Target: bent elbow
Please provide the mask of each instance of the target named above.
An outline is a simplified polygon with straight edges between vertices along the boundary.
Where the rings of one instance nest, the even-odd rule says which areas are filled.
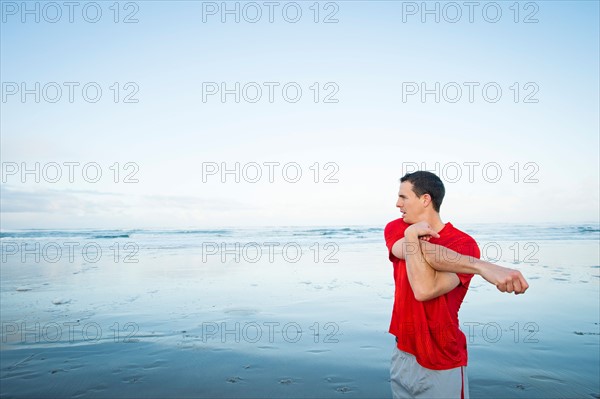
[[[431,292],[421,289],[414,291],[414,295],[416,300],[420,302],[424,302],[432,299],[435,297],[432,292]]]

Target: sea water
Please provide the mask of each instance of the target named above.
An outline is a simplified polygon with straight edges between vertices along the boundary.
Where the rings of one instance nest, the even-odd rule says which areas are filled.
[[[364,397],[390,397],[389,364],[395,340],[388,332],[394,292],[392,267],[383,238],[383,226],[279,227],[176,230],[31,230],[1,232],[0,306],[1,310],[0,376],[2,397]],[[474,236],[485,260],[521,270],[531,286],[525,295],[505,294],[475,275],[459,314],[459,323],[468,341],[470,397],[538,398],[600,397],[600,270],[598,225],[478,225],[455,226]]]

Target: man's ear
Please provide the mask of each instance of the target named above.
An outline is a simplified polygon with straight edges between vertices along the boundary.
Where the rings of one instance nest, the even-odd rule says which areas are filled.
[[[423,194],[421,198],[423,202],[423,204],[426,208],[430,203],[431,205],[432,200],[430,194],[426,193],[424,194]]]

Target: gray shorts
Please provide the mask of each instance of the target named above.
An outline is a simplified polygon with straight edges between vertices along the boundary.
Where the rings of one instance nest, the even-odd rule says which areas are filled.
[[[390,373],[392,393],[394,399],[403,398],[456,398],[469,399],[469,393],[466,367],[461,367],[445,370],[433,370],[425,368],[418,364],[414,355],[403,351],[399,349],[394,344],[394,351],[392,356]]]

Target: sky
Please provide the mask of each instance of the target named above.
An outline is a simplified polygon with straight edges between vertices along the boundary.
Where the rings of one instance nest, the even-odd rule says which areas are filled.
[[[462,2],[345,1],[250,2],[156,1],[114,2],[21,2],[1,1],[0,71],[2,86],[0,134],[1,179],[0,229],[121,228],[191,228],[310,225],[382,225],[400,216],[395,204],[401,175],[420,168],[438,173],[447,187],[441,218],[454,223],[599,223],[599,5],[598,1],[475,2],[472,7]]]

